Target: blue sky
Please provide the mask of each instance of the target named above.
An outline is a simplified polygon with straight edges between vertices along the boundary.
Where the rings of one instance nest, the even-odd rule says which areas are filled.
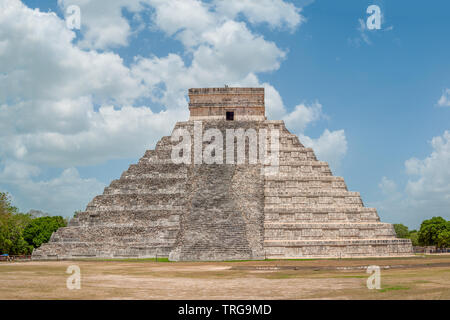
[[[0,0],[0,76],[0,143],[7,146],[0,151],[0,190],[9,192],[21,210],[39,209],[54,214],[70,215],[75,210],[84,209],[90,199],[121,174],[163,135],[169,135],[174,123],[187,118],[186,92],[190,86],[254,85],[266,87],[268,115],[272,118],[285,120],[290,130],[299,135],[303,143],[314,148],[319,159],[329,161],[334,174],[343,176],[350,190],[360,192],[365,205],[376,207],[383,221],[405,224],[416,229],[423,219],[438,215],[450,219],[450,82],[449,1],[439,0],[430,3],[402,1],[289,1],[275,0],[253,1],[137,1],[72,1]],[[81,7],[81,30],[75,32],[65,27],[64,12],[72,3]],[[368,30],[366,9],[371,4],[379,5],[382,15],[381,30]]]

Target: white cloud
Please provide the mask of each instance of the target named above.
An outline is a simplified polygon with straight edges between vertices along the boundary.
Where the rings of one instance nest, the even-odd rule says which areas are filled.
[[[441,97],[438,102],[438,106],[445,107],[450,107],[450,89],[445,89]]]
[[[39,169],[35,168],[34,169],[25,164],[17,163],[10,165],[6,165],[0,175],[2,186],[6,186],[15,190],[12,194],[15,204],[19,206],[21,211],[26,211],[37,208],[55,215],[60,215],[68,217],[72,216],[73,212],[77,210],[84,210],[87,203],[96,195],[103,192],[104,184],[94,179],[82,179],[75,168],[69,168],[64,170],[61,175],[53,179],[45,181],[35,181],[30,177],[36,174]]]
[[[2,1],[0,13],[0,41],[7,43],[0,54],[4,79],[0,83],[0,101],[15,103],[22,101],[43,99],[41,100],[76,99],[81,96],[92,95],[98,102],[114,100],[120,103],[131,102],[144,93],[144,88],[140,86],[139,80],[131,77],[129,69],[123,65],[122,57],[113,53],[99,53],[95,51],[83,51],[71,43],[76,34],[67,29],[63,20],[59,19],[54,13],[45,13],[27,8],[18,0]]]
[[[81,31],[84,38],[78,43],[83,48],[106,49],[128,45],[130,36],[142,30],[146,26],[140,16],[140,12],[154,10],[154,26],[165,32],[170,36],[174,36],[181,40],[186,47],[192,47],[202,42],[202,33],[206,30],[211,30],[225,22],[234,20],[240,12],[247,18],[249,23],[267,23],[272,27],[279,28],[285,26],[291,30],[293,30],[306,20],[300,13],[301,9],[290,3],[280,0],[271,0],[251,1],[247,0],[217,1],[210,3],[197,0],[110,0],[106,2],[95,0],[58,0],[58,4],[64,13],[70,5],[78,5],[81,10]],[[133,30],[129,20],[124,17],[123,10],[127,10],[138,23],[138,27]]]
[[[306,20],[303,16],[300,15],[301,9],[296,7],[291,3],[280,0],[261,0],[257,1],[245,0],[216,0],[214,2],[217,7],[217,11],[233,19],[239,14],[241,13],[246,16],[250,23],[267,23],[272,27],[281,27],[285,26],[293,30]]]
[[[265,99],[266,115],[268,119],[281,119],[285,116],[286,110],[282,98],[279,93],[274,87],[267,83],[263,83],[262,85],[265,89]]]
[[[0,156],[14,158],[21,161],[25,160],[32,163],[62,167],[81,165],[90,165],[104,162],[110,159],[128,157],[137,157],[142,155],[146,148],[152,148],[155,142],[171,128],[179,117],[187,118],[187,109],[172,109],[156,113],[145,107],[131,107],[127,106],[117,110],[112,106],[102,106],[96,113],[91,104],[86,104],[87,111],[83,120],[86,127],[80,127],[76,131],[68,133],[63,130],[51,130],[51,124],[48,130],[30,130],[12,135],[0,136],[0,144],[4,147],[0,151]]]
[[[285,58],[285,53],[276,46],[275,43],[265,40],[262,36],[258,36],[251,33],[243,22],[227,21],[225,23],[213,29],[203,33],[202,37],[206,45],[200,46],[194,54],[194,67],[198,66],[199,69],[203,69],[214,70],[216,67],[220,72],[225,66],[238,77],[244,77],[251,72],[263,72],[277,70],[280,65],[280,59]]]
[[[382,179],[378,186],[380,186],[379,187],[385,195],[387,195],[392,196],[392,195],[397,193],[398,192],[396,183],[392,180],[391,180],[386,177],[382,177]]]
[[[186,108],[186,89],[190,87],[206,87],[230,85],[252,85],[257,86],[261,85],[255,73],[271,71],[278,69],[281,62],[285,57],[285,53],[277,47],[275,43],[267,41],[261,36],[255,35],[244,24],[233,21],[227,21],[222,24],[215,26],[211,29],[200,32],[196,41],[197,47],[187,49],[192,51],[192,61],[190,65],[186,64],[179,54],[170,54],[165,57],[138,57],[132,68],[132,74],[143,81],[152,99],[167,106],[175,106]],[[273,92],[275,89],[269,85],[266,86]]]
[[[409,177],[404,190],[396,190],[394,182],[384,177],[379,186],[387,196],[383,201],[377,203],[377,207],[393,222],[404,223],[417,228],[424,219],[428,219],[434,216],[441,216],[450,220],[450,132],[446,130],[442,136],[434,137],[431,142],[433,150],[429,156],[422,160],[415,158],[408,159],[405,163],[405,167],[406,173]]]
[[[431,144],[433,151],[428,157],[423,160],[419,160],[415,158],[411,158],[405,162],[406,172],[412,176],[417,176],[417,180],[410,179],[407,184],[406,189],[408,195],[417,200],[438,198],[444,197],[450,203],[450,131],[445,131],[443,136],[434,137],[431,142]]]
[[[319,120],[324,116],[322,112],[322,106],[319,102],[315,102],[310,106],[304,105],[306,104],[301,104],[296,106],[293,111],[286,115],[283,119],[288,127],[293,128],[298,132],[304,132],[304,131],[308,125]]]
[[[9,162],[3,164],[3,169],[0,173],[0,180],[3,182],[15,182],[25,180],[31,177],[36,176],[41,172],[40,168],[26,163],[15,161],[17,162]]]
[[[201,36],[205,31],[210,30],[216,26],[224,22],[223,18],[219,16],[215,16],[207,4],[197,0],[147,0],[155,10],[154,19],[154,23],[156,27],[163,31],[169,36],[175,36],[187,47],[191,47],[196,45],[202,41]]]
[[[143,8],[140,0],[110,0],[106,1],[90,0],[58,0],[58,4],[64,13],[72,5],[76,5],[80,7],[81,11],[81,30],[83,34],[83,39],[79,42],[79,46],[84,48],[105,49],[116,47],[124,46],[128,45],[128,38],[132,35],[133,31],[128,20],[123,16],[122,11],[125,9],[134,14],[144,9]]]
[[[322,105],[317,101],[309,105],[305,104],[298,104],[291,112],[287,112],[284,108],[281,108],[282,118],[285,121],[287,128],[298,135],[301,143],[307,147],[313,148],[316,155],[319,160],[328,162],[332,170],[335,171],[339,168],[341,163],[347,152],[347,142],[344,130],[331,131],[327,129],[324,130],[320,137],[316,138],[309,137],[304,133],[307,127],[317,122],[322,119],[326,119],[327,117],[322,110]]]
[[[61,167],[99,163],[111,158],[137,156],[154,143],[157,137],[167,132],[168,128],[175,123],[177,117],[186,116],[187,111],[176,111],[177,105],[170,110],[155,113],[147,107],[136,108],[131,106],[139,98],[146,97],[148,88],[142,85],[140,78],[124,65],[120,56],[111,52],[103,53],[82,50],[72,43],[75,34],[66,28],[64,22],[52,13],[44,13],[25,7],[19,0],[0,1],[0,40],[7,44],[0,55],[0,59],[5,67],[4,81],[0,81],[0,126],[1,158],[18,160]]]
[[[316,155],[319,160],[328,162],[332,171],[336,171],[339,167],[343,158],[347,152],[347,142],[344,130],[329,131],[328,129],[325,129],[321,136],[316,139],[311,138],[302,134],[299,134],[299,138],[302,143],[307,147],[313,148]]]
[[[274,44],[251,32],[243,22],[236,22],[225,18],[216,20],[218,14],[211,11],[207,5],[199,1],[164,1],[150,0],[146,3],[154,6],[156,23],[163,31],[170,32],[185,31],[199,34],[195,48],[186,48],[192,52],[192,63],[187,66],[179,54],[170,54],[165,57],[138,57],[130,67],[125,66],[121,57],[113,52],[98,52],[92,49],[84,50],[74,43],[75,33],[67,29],[64,21],[54,14],[29,9],[18,0],[1,1],[0,22],[1,62],[5,67],[0,84],[0,140],[3,146],[0,156],[3,160],[14,159],[31,163],[63,167],[99,163],[115,157],[135,157],[142,153],[144,148],[152,146],[161,135],[167,134],[177,119],[182,120],[187,118],[186,88],[200,86],[222,86],[226,83],[242,84],[248,82],[260,84],[255,73],[276,70],[286,54]],[[101,32],[93,18],[103,6],[109,7],[104,13],[105,17],[109,15],[111,24],[117,23],[117,16],[126,20],[119,9],[124,7],[134,12],[143,7],[140,2],[113,1],[103,5],[88,0],[69,2],[80,5],[84,21],[87,25],[83,41],[91,41],[92,47],[105,47],[108,41],[94,44],[94,33]],[[149,98],[166,109],[155,114],[148,106],[136,107],[135,102],[142,98]],[[276,90],[267,83],[271,96],[277,96]],[[58,3],[64,8],[70,3],[62,0]],[[124,39],[120,32],[116,39]],[[179,11],[185,14],[172,15]],[[278,108],[284,109],[281,103]]]
[[[288,112],[278,91],[268,83],[260,83],[258,73],[276,71],[287,54],[274,43],[250,30],[246,23],[266,23],[272,27],[294,29],[304,21],[299,9],[289,3],[278,0],[265,0],[261,2],[233,2],[229,13],[222,12],[221,2],[211,3],[194,0],[117,0],[105,2],[90,0],[59,0],[58,4],[64,12],[68,5],[76,4],[81,7],[82,38],[77,41],[75,32],[67,29],[64,21],[55,14],[29,9],[18,0],[0,0],[0,60],[3,68],[0,76],[0,157],[3,168],[1,175],[3,185],[15,186],[15,195],[25,206],[55,213],[64,212],[71,213],[101,190],[102,184],[94,179],[82,179],[74,167],[101,163],[114,158],[138,157],[171,129],[177,120],[185,120],[188,116],[186,96],[187,88],[230,85],[241,86],[264,86],[266,90],[267,115],[273,119],[286,119],[297,130],[303,131],[308,124],[318,120],[321,114],[321,104],[297,106],[292,113]],[[138,58],[128,67],[119,55],[108,50],[128,44],[131,36],[139,31],[145,23],[180,41],[186,50],[181,54],[171,53],[162,57],[151,55]],[[328,141],[336,141],[342,146],[343,133],[326,131],[320,138],[311,141],[317,145],[320,155],[333,161],[341,156],[332,153]],[[38,181],[41,166],[63,168],[62,176],[46,181]],[[134,18],[140,21],[137,29],[133,29],[123,10],[130,12]],[[143,11],[153,12],[151,23],[138,19]],[[163,110],[157,113],[151,109],[154,102]],[[248,21],[235,21],[241,13]],[[190,65],[185,60],[186,54],[191,60]]]

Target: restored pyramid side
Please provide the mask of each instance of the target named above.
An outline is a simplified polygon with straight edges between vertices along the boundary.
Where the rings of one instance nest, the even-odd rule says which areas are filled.
[[[348,191],[343,178],[333,176],[327,163],[317,160],[312,149],[304,147],[295,135],[291,134],[284,126],[284,121],[277,124],[271,124],[275,128],[279,128],[281,132],[280,155],[280,168],[277,174],[265,177],[264,193],[265,197],[265,223],[265,237],[264,244],[267,258],[333,257],[390,256],[411,255],[413,251],[410,239],[397,239],[393,226],[387,223],[381,223],[375,208],[365,208],[359,193]]]

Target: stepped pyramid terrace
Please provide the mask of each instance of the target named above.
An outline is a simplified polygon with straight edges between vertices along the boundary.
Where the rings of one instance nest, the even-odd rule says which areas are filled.
[[[358,192],[348,191],[344,179],[333,175],[327,163],[317,159],[312,149],[304,147],[296,136],[287,130],[283,121],[267,119],[265,115],[264,88],[237,88],[236,87],[189,89],[190,120],[176,123],[171,136],[162,137],[153,150],[148,150],[137,164],[133,164],[106,188],[103,194],[95,197],[87,206],[86,210],[71,220],[67,227],[61,228],[53,234],[50,241],[33,252],[33,259],[113,258],[167,257],[174,261],[209,260],[365,257],[413,255],[410,239],[397,239],[392,224],[380,222],[376,209],[365,207]]]

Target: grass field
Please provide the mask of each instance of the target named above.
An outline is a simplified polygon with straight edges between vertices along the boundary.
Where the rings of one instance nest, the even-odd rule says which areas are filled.
[[[450,254],[440,256],[419,256],[408,258],[353,259],[331,260],[281,260],[259,261],[217,262],[169,262],[165,260],[156,262],[152,259],[55,261],[49,262],[0,262],[0,299],[450,299]],[[370,275],[365,272],[368,265],[378,265],[381,269],[381,290],[367,290],[366,281]],[[67,290],[66,283],[69,276],[66,272],[69,265],[78,265],[81,271],[81,290]]]

